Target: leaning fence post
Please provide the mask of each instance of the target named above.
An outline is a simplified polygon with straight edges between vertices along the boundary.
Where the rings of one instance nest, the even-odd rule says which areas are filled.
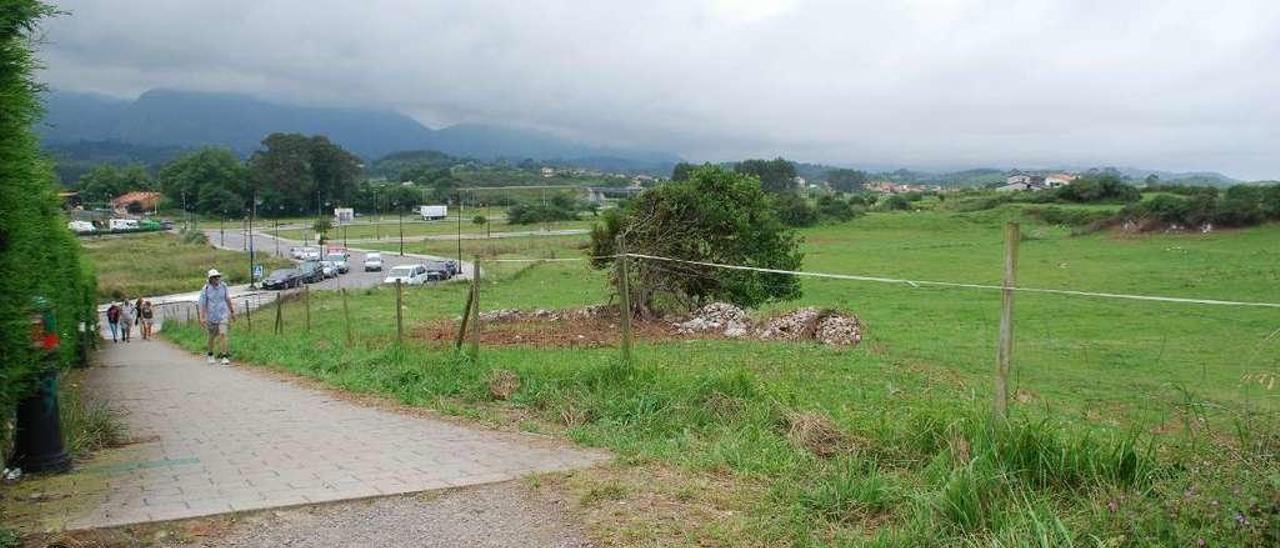
[[[353,346],[354,342],[349,311],[349,308],[346,289],[342,287],[341,291],[343,312],[346,336],[346,342],[348,347]]]
[[[468,327],[471,319],[475,296],[474,287],[469,287],[458,331],[455,337],[455,350],[460,350],[463,342],[468,331]]]
[[[629,364],[631,360],[632,342],[631,309],[627,259],[627,254],[624,237],[619,236],[617,242],[617,262],[618,266],[617,279],[620,304],[620,318],[622,331],[621,352],[623,363]]]
[[[252,333],[252,319],[250,301],[247,297],[244,302],[245,318],[246,316],[247,328],[248,332]]]
[[[480,303],[480,293],[479,284],[481,275],[480,262],[478,256],[473,263],[473,274],[471,287],[472,301],[471,311],[472,317],[470,322],[471,336],[471,342],[469,352],[472,360],[478,359],[478,350],[481,336],[479,311]]]
[[[403,284],[400,280],[396,280],[396,315],[397,345],[403,346]]]
[[[1014,289],[1016,284],[1016,269],[1018,242],[1020,238],[1019,223],[1009,222],[1005,227],[1004,266],[1001,318],[999,326],[999,339],[997,351],[997,364],[995,388],[994,415],[997,421],[1003,421],[1007,416],[1008,394],[1008,377],[1012,366]]]

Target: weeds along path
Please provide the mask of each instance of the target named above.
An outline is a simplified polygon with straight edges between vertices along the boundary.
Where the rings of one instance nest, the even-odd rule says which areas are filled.
[[[74,503],[45,511],[41,528],[76,529],[112,526],[506,481],[530,474],[589,467],[607,458],[604,453],[579,449],[540,437],[475,429],[427,417],[405,415],[358,405],[248,370],[207,365],[203,360],[158,340],[106,346],[86,382],[91,397],[107,401],[123,413],[133,444],[108,451],[74,471]]]

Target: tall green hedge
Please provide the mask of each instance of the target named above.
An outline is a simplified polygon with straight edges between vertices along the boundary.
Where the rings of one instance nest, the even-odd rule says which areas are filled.
[[[7,446],[15,403],[31,390],[39,358],[31,347],[30,322],[35,296],[47,299],[56,313],[58,331],[63,342],[59,363],[63,368],[77,361],[77,348],[90,339],[78,331],[82,322],[91,328],[96,316],[93,304],[93,273],[80,259],[80,247],[70,231],[56,195],[52,168],[42,156],[32,127],[43,113],[38,97],[43,88],[32,79],[35,63],[33,36],[40,20],[53,14],[53,8],[36,0],[0,0],[0,414],[0,447]]]

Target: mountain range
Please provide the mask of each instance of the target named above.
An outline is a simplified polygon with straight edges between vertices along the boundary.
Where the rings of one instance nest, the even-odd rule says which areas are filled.
[[[500,158],[575,161],[592,164],[605,164],[618,170],[667,169],[680,158],[670,153],[609,148],[582,144],[541,131],[499,125],[461,124],[432,129],[404,114],[386,110],[295,106],[264,101],[247,95],[153,89],[132,100],[56,90],[45,96],[46,116],[38,128],[44,142],[55,147],[87,143],[109,143],[150,147],[192,147],[206,145],[226,146],[244,157],[258,149],[262,139],[274,131],[325,135],[348,150],[370,160],[401,150],[438,150],[455,156],[482,159]]]

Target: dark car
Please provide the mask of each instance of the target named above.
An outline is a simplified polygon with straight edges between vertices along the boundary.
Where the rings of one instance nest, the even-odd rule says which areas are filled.
[[[453,276],[452,270],[446,261],[430,261],[425,264],[427,272],[427,277],[428,281],[443,281],[451,279]]]
[[[276,269],[265,279],[260,283],[264,289],[285,289],[297,287],[302,283],[301,274],[297,269],[290,268]]]
[[[460,272],[459,263],[455,260],[446,260],[445,263],[448,269],[450,277],[457,276]]]
[[[300,263],[297,269],[299,271],[301,280],[305,283],[314,283],[323,281],[325,277],[323,269],[319,261],[310,260]]]

